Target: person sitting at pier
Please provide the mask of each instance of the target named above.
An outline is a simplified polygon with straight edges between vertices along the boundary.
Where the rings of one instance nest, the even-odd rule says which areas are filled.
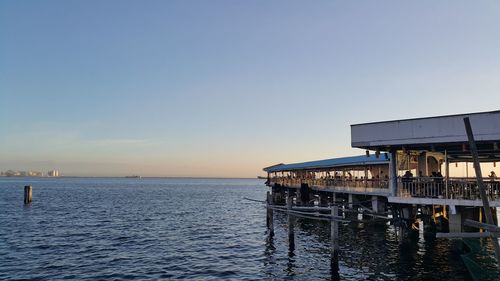
[[[434,197],[438,197],[443,192],[441,192],[443,188],[443,175],[439,171],[437,172],[432,172],[434,184],[435,183],[433,192],[432,196]]]
[[[402,184],[403,182],[403,187],[408,190],[410,186],[410,184],[413,180],[413,173],[412,175],[411,171],[407,170],[401,179]]]
[[[490,179],[490,192],[492,196],[498,194],[499,185],[498,184],[496,181],[497,177],[495,172],[493,171],[491,171],[489,176],[488,176]]]
[[[408,181],[412,181],[413,175],[411,172],[412,171],[407,170],[404,175],[403,178],[407,179],[405,180]]]

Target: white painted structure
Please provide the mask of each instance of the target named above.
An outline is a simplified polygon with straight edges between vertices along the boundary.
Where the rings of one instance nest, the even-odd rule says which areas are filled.
[[[353,147],[370,150],[391,152],[389,188],[391,192],[388,201],[393,203],[462,206],[481,206],[475,178],[449,178],[449,162],[466,162],[471,161],[471,154],[468,148],[468,140],[464,124],[464,118],[469,117],[481,162],[500,162],[500,111],[487,112],[390,121],[351,125],[351,143]],[[496,178],[485,178],[492,206],[500,207],[500,181]],[[401,176],[401,171],[415,171],[414,177],[408,180]],[[445,169],[440,170],[443,164]],[[434,162],[428,161],[432,158]]]
[[[416,145],[423,145],[463,142],[467,142],[467,136],[465,131],[463,118],[469,117],[473,129],[475,140],[479,142],[484,141],[500,141],[500,111],[493,111],[491,112],[465,114],[435,117],[400,120],[351,125],[351,143],[353,147],[366,148],[366,149],[381,148],[393,146]]]

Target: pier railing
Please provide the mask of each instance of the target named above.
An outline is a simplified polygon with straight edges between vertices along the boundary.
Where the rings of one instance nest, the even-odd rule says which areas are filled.
[[[360,188],[364,189],[371,188],[384,189],[388,189],[388,180],[372,179],[341,179],[329,178],[311,179],[291,178],[281,177],[278,177],[270,179],[270,184],[279,184],[283,186],[291,187],[296,188],[300,187],[302,184],[306,184],[310,187],[323,188]]]
[[[443,178],[437,177],[427,177],[423,178],[398,178],[398,197],[417,197],[447,199],[472,200],[481,200],[478,186],[475,178],[461,178],[457,177],[451,178],[447,181]],[[349,189],[349,191],[356,191],[356,189],[369,193],[370,189],[377,190],[388,190],[389,180],[371,179],[340,179],[330,178],[308,179],[280,177],[275,177],[270,179],[269,185],[279,184],[291,188],[300,188],[302,184],[307,184],[310,188],[327,189],[337,189],[340,191],[344,189]],[[487,194],[490,200],[500,200],[500,180],[488,178],[484,178]]]
[[[478,186],[475,178],[451,178],[447,181],[439,177],[435,178],[429,177],[424,178],[398,178],[398,196],[403,197],[421,197],[447,199],[472,200],[481,200]],[[488,178],[484,178],[487,194],[490,200],[500,200],[500,181]]]

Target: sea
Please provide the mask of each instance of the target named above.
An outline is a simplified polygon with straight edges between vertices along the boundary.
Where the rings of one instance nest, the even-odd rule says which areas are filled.
[[[339,231],[340,235],[339,273],[332,271],[331,264],[329,222],[295,218],[295,249],[289,249],[287,215],[279,212],[274,213],[275,236],[270,237],[266,228],[266,209],[263,203],[245,199],[265,200],[267,188],[263,180],[255,179],[151,178],[4,178],[0,180],[0,280],[282,280],[471,280],[460,255],[464,250],[460,243],[444,239],[427,238],[422,235],[415,241],[402,246],[398,244],[394,227],[388,224],[377,226],[359,223],[341,224]],[[33,185],[33,202],[27,206],[23,204],[24,185]]]

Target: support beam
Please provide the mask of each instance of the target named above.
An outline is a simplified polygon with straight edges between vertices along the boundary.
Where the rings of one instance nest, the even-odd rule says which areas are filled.
[[[500,233],[488,232],[463,232],[461,233],[436,233],[436,238],[487,238],[496,237],[496,238],[500,237]]]
[[[471,152],[474,163],[475,173],[476,171],[476,176],[484,211],[487,223],[493,225],[494,223],[493,217],[489,203],[484,184],[482,178],[482,174],[480,164],[479,157],[473,133],[469,118],[465,116],[464,122]],[[500,266],[500,246],[497,239],[492,240],[494,246],[496,259],[499,266]]]
[[[492,225],[475,221],[473,220],[467,219],[464,221],[464,225],[476,228],[484,229],[493,232],[500,232],[500,227],[496,226],[497,225]]]

